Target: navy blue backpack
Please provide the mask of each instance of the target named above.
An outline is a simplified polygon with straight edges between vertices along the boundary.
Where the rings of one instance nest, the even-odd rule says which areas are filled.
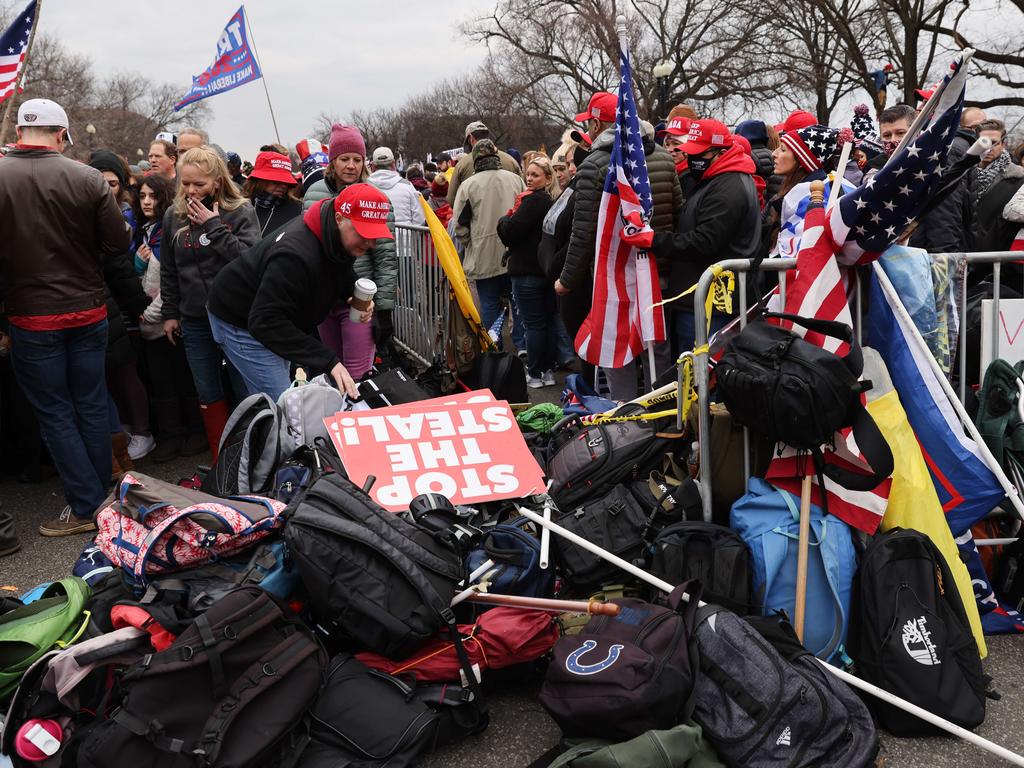
[[[486,531],[475,548],[466,555],[465,562],[466,572],[471,574],[489,559],[494,561],[495,565],[479,579],[489,581],[488,592],[533,597],[549,597],[553,594],[554,580],[553,563],[546,569],[540,569],[540,544],[537,538],[525,530],[524,526],[530,522],[521,516],[512,522],[497,525]]]

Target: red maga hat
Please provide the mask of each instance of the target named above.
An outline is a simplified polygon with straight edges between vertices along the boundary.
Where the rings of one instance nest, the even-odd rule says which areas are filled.
[[[590,99],[586,111],[580,113],[575,116],[575,122],[582,123],[589,119],[596,119],[606,123],[614,122],[617,105],[617,96],[609,92],[596,92]]]
[[[250,178],[293,185],[297,182],[292,173],[292,162],[287,156],[277,152],[265,151],[258,154],[253,169],[249,175]]]
[[[387,225],[386,220],[391,207],[388,196],[372,185],[358,182],[347,187],[334,199],[334,208],[337,213],[351,221],[359,235],[367,239],[393,239],[393,235]]]
[[[733,138],[727,126],[719,121],[711,119],[699,119],[691,122],[689,132],[685,140],[679,149],[686,154],[700,154],[710,149],[717,148],[723,149],[732,146]]]

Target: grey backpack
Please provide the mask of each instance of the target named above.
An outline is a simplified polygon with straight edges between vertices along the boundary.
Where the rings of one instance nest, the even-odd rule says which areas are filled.
[[[788,625],[775,618],[756,619],[759,629],[726,609],[708,605],[698,610],[694,634],[699,664],[695,687],[696,705],[692,716],[725,764],[747,768],[815,767],[856,768],[873,765],[878,745],[874,723],[864,704],[842,681],[827,672],[799,644]]]
[[[280,461],[286,460],[301,446],[314,444],[317,437],[322,437],[330,443],[330,437],[323,420],[346,409],[347,399],[331,382],[325,375],[320,375],[306,383],[295,383],[281,394],[277,402],[280,413]]]
[[[274,400],[263,392],[247,396],[233,411],[226,422],[220,441],[218,457],[202,485],[203,491],[223,498],[248,494],[265,495],[271,490],[276,471],[281,461],[281,412]]]

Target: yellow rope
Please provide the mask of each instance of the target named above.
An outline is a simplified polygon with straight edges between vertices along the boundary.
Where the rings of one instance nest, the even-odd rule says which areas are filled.
[[[732,314],[732,295],[735,290],[735,276],[733,272],[724,269],[716,263],[709,268],[713,271],[713,280],[705,302],[705,313],[707,321],[708,334],[710,333],[711,319],[713,308],[727,314]],[[694,292],[699,284],[695,284],[682,293],[653,305],[651,309],[674,302]]]

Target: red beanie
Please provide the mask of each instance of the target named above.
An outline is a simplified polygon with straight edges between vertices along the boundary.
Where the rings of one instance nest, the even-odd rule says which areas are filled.
[[[331,163],[339,155],[350,153],[356,153],[365,158],[366,154],[365,142],[358,128],[354,126],[338,123],[334,123],[331,128],[328,159]]]

